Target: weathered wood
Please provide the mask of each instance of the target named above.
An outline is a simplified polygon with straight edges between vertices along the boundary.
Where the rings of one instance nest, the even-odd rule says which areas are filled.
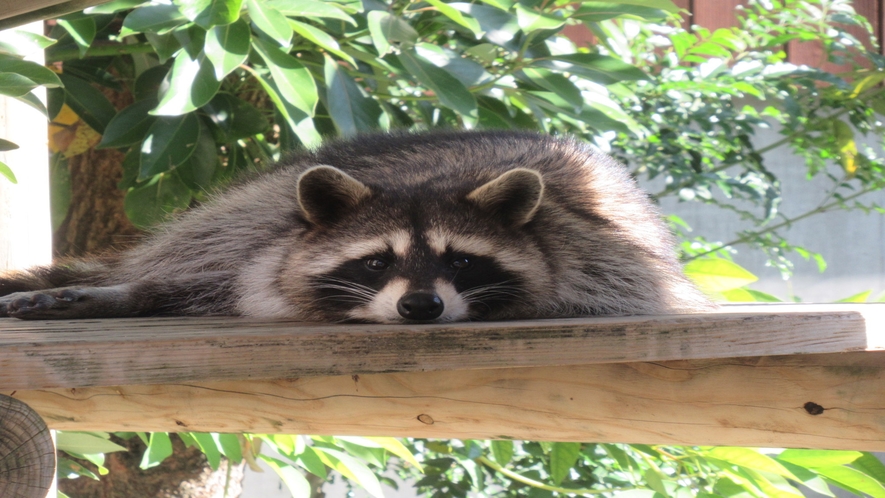
[[[305,378],[275,381],[251,381],[19,391],[14,395],[40,412],[51,427],[61,429],[126,431],[143,430],[372,435],[460,438],[518,438],[541,440],[834,448],[885,451],[885,351],[831,355],[817,355],[481,370],[448,372],[422,372]]]
[[[103,3],[109,0],[0,0],[0,31],[32,22],[57,17]]]
[[[224,318],[208,319],[143,319],[28,322],[9,319],[0,319],[0,389],[27,389],[176,383],[181,382],[291,378],[304,376],[565,365],[844,352],[885,349],[884,304],[867,305],[805,305],[729,307],[722,313],[641,317],[599,318],[410,326],[309,324]]]
[[[38,414],[21,401],[7,396],[0,396],[0,496],[12,498],[46,498],[54,479],[56,464],[54,444],[48,428]]]

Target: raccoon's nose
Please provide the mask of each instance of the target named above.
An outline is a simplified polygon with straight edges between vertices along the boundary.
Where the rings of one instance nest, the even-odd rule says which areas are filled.
[[[412,320],[432,320],[438,318],[442,313],[444,309],[444,305],[440,298],[434,293],[420,292],[413,292],[404,295],[397,303],[397,310],[402,317]]]

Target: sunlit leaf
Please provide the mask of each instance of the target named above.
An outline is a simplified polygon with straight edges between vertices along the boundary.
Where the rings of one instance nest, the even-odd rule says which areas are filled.
[[[550,452],[550,472],[551,478],[556,485],[560,484],[574,466],[580,454],[581,444],[569,442],[555,442]]]
[[[216,26],[207,32],[203,50],[215,70],[215,79],[220,81],[245,61],[248,56],[251,38],[251,31],[247,23],[241,19],[223,26]]]
[[[691,261],[684,266],[684,273],[703,290],[707,292],[723,292],[741,287],[758,280],[758,277],[731,261],[719,258],[704,258]]]
[[[168,457],[172,455],[173,451],[171,441],[168,434],[164,432],[156,432],[151,434],[150,441],[139,466],[142,469],[148,469],[156,466],[163,462]]]
[[[258,0],[246,0],[250,18],[256,27],[282,47],[288,47],[292,37],[293,31],[285,16],[273,7]]]
[[[309,115],[313,115],[318,98],[315,82],[309,71],[294,57],[272,45],[257,38],[253,43],[253,47],[265,60],[281,97],[291,104]]]
[[[303,475],[294,467],[280,460],[262,454],[258,456],[273,469],[286,485],[294,498],[310,498],[311,494],[311,485]]]
[[[216,78],[214,67],[205,54],[201,52],[196,57],[192,57],[187,51],[181,51],[175,58],[171,69],[167,77],[166,91],[161,94],[159,104],[151,113],[155,115],[173,116],[189,113],[208,103],[220,88],[220,83]]]
[[[125,447],[111,441],[106,437],[101,437],[93,433],[64,431],[57,431],[56,449],[63,451],[78,454],[90,454],[105,453],[121,451],[128,451]]]
[[[512,440],[493,440],[489,442],[491,449],[493,458],[502,466],[506,466],[512,460],[514,452],[514,445]]]

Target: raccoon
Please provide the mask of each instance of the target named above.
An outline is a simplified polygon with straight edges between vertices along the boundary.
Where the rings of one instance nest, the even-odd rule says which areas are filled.
[[[278,167],[230,189],[201,206],[188,211],[132,249],[103,260],[76,261],[0,276],[0,316],[34,319],[121,317],[153,315],[236,315],[293,319],[303,321],[405,323],[697,312],[714,307],[683,275],[674,252],[674,241],[657,210],[627,172],[611,158],[574,140],[528,133],[488,131],[369,135],[331,143],[291,158]]]

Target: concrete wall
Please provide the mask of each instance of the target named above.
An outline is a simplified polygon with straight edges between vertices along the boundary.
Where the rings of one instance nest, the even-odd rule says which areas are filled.
[[[794,277],[785,282],[776,269],[765,266],[766,257],[760,252],[752,250],[747,246],[736,246],[738,253],[734,260],[761,278],[750,287],[787,299],[794,294],[806,302],[827,302],[837,300],[867,290],[873,290],[873,298],[885,290],[885,216],[875,213],[867,215],[859,211],[834,211],[810,217],[795,224],[783,233],[791,243],[822,254],[828,263],[827,271],[820,273],[815,262],[804,260],[797,255],[791,258],[795,263]],[[832,184],[820,175],[807,181],[805,163],[787,148],[783,147],[769,152],[765,157],[767,166],[782,180],[783,201],[779,210],[788,217],[793,217],[818,206]],[[735,214],[694,202],[684,202],[668,199],[660,204],[665,212],[679,215],[693,228],[695,234],[702,235],[711,241],[733,241],[737,232],[752,227]],[[885,207],[885,192],[873,192],[859,198],[867,204],[873,202]],[[766,132],[757,138],[762,145],[780,138],[775,132]]]

